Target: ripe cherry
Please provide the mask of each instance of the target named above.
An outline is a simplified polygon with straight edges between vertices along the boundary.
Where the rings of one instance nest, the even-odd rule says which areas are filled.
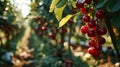
[[[101,51],[102,49],[102,45],[97,42],[96,43],[95,49]]]
[[[82,20],[84,22],[89,22],[90,21],[90,17],[87,15],[83,15]]]
[[[94,41],[96,40],[91,40],[88,42],[90,48],[91,47],[95,47],[96,42]]]
[[[94,20],[90,20],[88,23],[88,26],[91,28],[95,28],[96,26],[96,24]]]
[[[90,47],[88,50],[89,53],[93,55],[95,53],[96,49],[94,47]]]
[[[97,10],[95,14],[98,19],[103,19],[104,15],[104,11],[100,9],[101,10]]]
[[[67,30],[66,28],[62,28],[62,31],[59,33],[64,34],[68,31]]]
[[[50,32],[48,36],[52,39],[55,39],[56,38],[56,34],[51,33]]]
[[[77,0],[76,5],[76,6],[78,9],[82,7],[84,7],[84,3],[82,3],[78,0]]]
[[[100,56],[100,51],[95,49],[94,47],[90,47],[88,50],[88,51],[92,56],[96,58]]]
[[[84,27],[83,25],[80,29],[80,31],[83,33],[81,34],[86,34],[88,31],[88,26],[86,24]]]
[[[100,56],[100,51],[96,50],[94,54],[92,55],[95,59],[96,58]]]
[[[98,43],[100,44],[104,44],[105,42],[105,38],[101,37],[98,37]]]
[[[82,14],[87,14],[87,9],[83,7],[81,8],[80,9],[80,10]]]
[[[101,35],[105,35],[107,33],[107,29],[105,28],[98,28],[98,33]]]
[[[94,37],[95,35],[95,30],[89,30],[87,33],[88,36],[90,37]]]
[[[92,0],[85,0],[86,5],[87,4],[91,4]]]
[[[71,24],[72,23],[73,23],[75,22],[71,19],[67,22]]]

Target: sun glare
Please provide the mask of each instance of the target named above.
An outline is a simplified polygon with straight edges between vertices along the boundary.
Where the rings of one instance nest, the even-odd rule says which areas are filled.
[[[17,6],[17,8],[21,11],[22,15],[24,18],[29,14],[31,9],[29,5],[30,5],[31,1],[29,0],[10,0],[10,2],[16,6]]]

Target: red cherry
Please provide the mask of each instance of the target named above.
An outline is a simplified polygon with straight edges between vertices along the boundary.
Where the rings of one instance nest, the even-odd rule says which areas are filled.
[[[87,33],[88,36],[90,37],[94,37],[95,35],[95,30],[89,30]]]
[[[98,43],[96,43],[95,49],[101,51],[102,49],[102,45]]]
[[[76,5],[76,6],[78,9],[82,7],[84,7],[84,3],[82,3],[78,0],[77,0]]]
[[[104,40],[106,39],[102,37],[98,37],[98,43],[100,44],[104,44],[106,40]]]
[[[85,0],[86,5],[87,4],[91,4],[92,0]]]
[[[96,58],[100,56],[100,51],[98,51],[96,50],[94,54],[92,56]]]
[[[67,22],[69,23],[73,23],[75,22],[71,19]]]
[[[105,28],[98,28],[98,33],[101,35],[105,35],[107,33],[107,29]]]
[[[88,50],[88,51],[92,56],[96,58],[100,56],[100,51],[95,49],[94,47],[90,47]]]
[[[89,22],[90,21],[90,17],[87,15],[83,15],[82,20],[84,22]]]
[[[49,32],[49,36],[51,39],[55,39],[56,38],[56,34],[50,33]]]
[[[62,29],[61,34],[65,34],[67,31],[67,29],[63,28]]]
[[[88,26],[91,28],[95,28],[96,26],[96,24],[94,20],[90,20],[88,23]]]
[[[96,42],[94,41],[96,40],[90,40],[88,43],[90,47],[95,47]]]
[[[101,10],[97,10],[95,14],[98,19],[103,19],[104,15],[104,11],[100,9]]]
[[[83,33],[81,34],[86,34],[88,31],[88,26],[86,24],[84,27],[83,25],[80,29],[80,31]]]
[[[107,49],[110,50],[113,48],[111,46],[107,46]]]
[[[89,53],[93,55],[95,52],[96,51],[94,47],[90,47],[88,50]]]
[[[83,7],[81,8],[80,9],[80,10],[82,14],[87,14],[87,9]]]

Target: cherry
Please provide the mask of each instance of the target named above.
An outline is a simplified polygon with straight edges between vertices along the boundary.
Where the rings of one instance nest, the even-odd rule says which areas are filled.
[[[103,19],[104,15],[104,11],[100,9],[101,10],[97,10],[95,14],[98,19]]]
[[[95,35],[95,30],[89,30],[87,33],[88,36],[90,37],[94,37]]]
[[[102,45],[98,43],[96,43],[95,49],[101,51],[102,49]]]
[[[96,26],[96,24],[94,20],[90,20],[88,23],[88,26],[91,28],[95,28]]]
[[[75,22],[71,19],[67,22],[69,23],[73,23]]]
[[[100,44],[104,44],[105,42],[105,38],[101,37],[98,37],[98,43]]]
[[[86,5],[87,4],[91,4],[92,0],[85,0]]]
[[[80,31],[83,33],[81,34],[86,34],[88,31],[88,26],[86,24],[84,27],[83,25],[80,29]]]
[[[84,7],[84,3],[82,3],[78,0],[77,0],[76,5],[76,6],[78,9]]]
[[[100,51],[95,51],[95,54],[94,52],[93,57],[97,58],[98,57],[100,56]]]
[[[91,40],[88,42],[90,48],[91,47],[95,47],[96,42],[94,41],[96,40]]]
[[[100,51],[95,49],[94,47],[90,47],[88,50],[88,51],[92,56],[96,58],[100,56]]]
[[[88,47],[88,52],[93,55],[95,53],[96,49],[94,47],[90,47],[89,49]]]
[[[87,14],[87,9],[83,7],[81,8],[80,9],[80,10],[82,14]]]
[[[113,48],[111,46],[107,46],[107,49],[110,50]]]
[[[90,17],[87,15],[83,15],[82,20],[84,22],[89,22],[90,21]]]
[[[98,33],[101,35],[105,35],[107,33],[107,29],[105,28],[98,28]]]
[[[64,34],[67,32],[67,29],[63,28],[61,29],[63,30],[59,33]]]
[[[56,38],[56,34],[51,33],[50,32],[48,36],[52,39],[55,39]]]

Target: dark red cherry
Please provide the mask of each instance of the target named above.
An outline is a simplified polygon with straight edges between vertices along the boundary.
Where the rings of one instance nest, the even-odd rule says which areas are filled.
[[[89,22],[90,20],[90,16],[86,15],[83,15],[82,20],[84,22]]]
[[[94,41],[96,40],[91,40],[88,42],[90,48],[91,47],[95,47],[96,42]]]
[[[101,10],[97,10],[95,14],[98,19],[103,19],[104,17],[104,11],[100,9]]]
[[[84,3],[83,3],[78,0],[77,0],[76,5],[76,6],[78,9],[84,7]]]
[[[90,3],[91,5],[92,0],[85,0],[85,3],[89,5]]]
[[[91,28],[95,28],[96,26],[96,24],[94,20],[90,20],[88,23],[88,26]]]
[[[90,37],[94,37],[95,35],[95,30],[89,30],[87,33],[88,36]]]

